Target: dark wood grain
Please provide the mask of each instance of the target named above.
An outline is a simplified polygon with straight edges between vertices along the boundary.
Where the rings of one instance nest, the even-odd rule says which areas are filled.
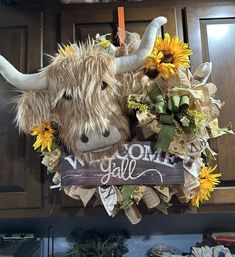
[[[187,8],[187,14],[188,34],[190,46],[193,51],[193,55],[191,58],[192,70],[195,70],[196,66],[202,62],[211,61],[213,65],[213,68],[210,80],[217,86],[218,90],[215,98],[226,102],[222,109],[219,119],[221,128],[225,126],[231,121],[234,126],[235,122],[235,117],[233,113],[235,106],[235,89],[234,85],[235,77],[234,69],[235,63],[235,54],[234,50],[235,38],[235,5],[231,6],[198,8]],[[222,181],[234,181],[235,179],[234,165],[235,151],[235,137],[231,135],[227,135],[217,139],[213,146],[216,152],[218,152],[218,160],[219,170],[222,174]]]
[[[202,62],[211,61],[213,65],[213,69],[210,79],[217,86],[218,90],[215,98],[226,102],[220,113],[219,124],[221,127],[225,126],[230,122],[235,126],[235,118],[234,114],[235,102],[234,96],[235,94],[235,86],[234,88],[235,74],[234,72],[235,60],[234,46],[235,42],[235,4],[230,5],[218,6],[209,6],[202,8],[186,8],[186,20],[189,43],[193,51],[193,55],[191,58],[192,70],[195,70],[196,66]],[[228,205],[235,203],[235,193],[234,189],[235,181],[235,171],[234,167],[235,151],[235,137],[231,135],[227,135],[215,140],[211,140],[211,146],[218,154],[217,162],[218,166],[217,171],[222,173],[221,181],[229,182],[229,186],[220,187],[212,194],[212,198],[201,207],[198,211],[201,212],[211,212],[225,210],[229,211],[233,208]]]
[[[117,28],[117,10],[115,5],[109,9],[105,8],[101,11],[97,9],[90,8],[85,11],[77,9],[76,11],[61,11],[61,42],[66,43],[69,41],[73,42],[79,40],[84,41],[88,35],[93,36],[97,33],[104,34],[108,33],[112,33],[113,40],[115,39]],[[125,15],[126,29],[132,32],[136,32],[142,35],[147,24],[154,18],[158,16],[166,16],[168,19],[168,23],[164,27],[164,32],[168,32],[173,35],[177,33],[176,24],[175,9],[168,7],[160,7],[152,6],[150,7],[146,6],[140,8],[125,6]]]
[[[30,138],[19,134],[18,130],[13,122],[15,113],[12,109],[12,105],[8,104],[17,93],[13,91],[13,87],[7,84],[1,76],[0,81],[0,168],[0,173],[1,177],[0,184],[0,209],[36,208],[41,207],[42,201],[41,197],[40,166],[40,160],[37,155],[32,149],[32,142]],[[17,13],[7,14],[1,13],[0,18],[0,53],[6,58],[18,69],[23,72],[31,72],[40,68],[41,58],[41,17],[40,12],[36,13]]]
[[[168,23],[163,29],[173,34],[179,34],[181,38],[189,31],[190,44],[194,51],[192,58],[192,68],[202,61],[207,61],[208,52],[211,59],[214,54],[210,51],[217,52],[210,46],[213,41],[207,42],[207,34],[208,20],[215,20],[216,24],[220,24],[220,18],[234,20],[234,1],[215,0],[200,0],[196,1],[182,0],[145,0],[138,2],[117,1],[113,3],[63,5],[55,0],[47,0],[43,1],[37,0],[18,0],[24,6],[0,6],[0,37],[0,54],[4,54],[11,62],[23,71],[33,72],[39,68],[42,50],[39,46],[42,42],[38,34],[38,29],[43,28],[44,54],[55,54],[56,43],[73,41],[73,36],[76,40],[80,38],[86,39],[86,33],[93,34],[98,32],[104,33],[111,28],[115,38],[117,19],[116,10],[118,5],[122,4],[125,6],[126,22],[127,30],[136,31],[142,34],[145,26],[152,18],[158,15],[167,15]],[[14,93],[6,91],[6,82],[0,77],[0,136],[1,140],[0,151],[1,156],[0,163],[0,171],[1,177],[4,181],[1,185],[0,202],[1,206],[0,217],[30,217],[92,215],[105,214],[105,209],[81,208],[81,203],[64,195],[62,191],[58,192],[48,190],[50,181],[44,172],[44,185],[41,184],[41,174],[39,170],[40,165],[37,156],[32,150],[32,143],[25,136],[18,137],[18,132],[12,124],[14,116],[10,106],[6,106],[6,100]],[[234,200],[235,196],[234,190],[230,187],[226,187],[213,197],[209,205],[203,205],[198,211],[205,212],[235,212]],[[233,160],[234,156],[234,140],[230,137],[225,142],[223,137],[217,149],[222,145],[220,153],[220,171],[224,174],[222,178],[234,182]],[[229,64],[234,67],[232,54],[216,57],[217,65]],[[211,79],[222,77],[227,73],[216,66],[214,62],[214,71]],[[183,21],[185,28],[182,27],[182,18],[181,14],[184,7],[186,7],[187,19]],[[229,88],[233,88],[233,82],[234,78],[230,76],[226,79],[231,81],[225,83]],[[230,96],[224,95],[222,100],[231,102],[233,92]],[[223,42],[221,50],[229,48],[229,42]],[[92,23],[100,31],[91,30]],[[230,42],[233,42],[234,34],[229,34]],[[28,160],[18,161],[26,156],[31,156]],[[6,154],[11,154],[12,158],[7,160]],[[6,144],[10,139],[11,144],[6,148]],[[230,153],[226,149],[223,154],[224,148],[231,149]],[[26,173],[23,168],[25,164],[27,168]],[[222,44],[214,44],[218,48]],[[234,25],[230,21],[230,28]],[[28,26],[32,28],[29,33]],[[44,63],[46,64],[48,59],[46,58]],[[5,30],[9,28],[10,33]],[[25,43],[20,43],[26,39]],[[225,90],[226,95],[229,90]],[[217,98],[221,97],[217,93]],[[19,173],[15,172],[17,168]],[[223,87],[221,83],[221,91]],[[223,122],[231,119],[231,117]]]

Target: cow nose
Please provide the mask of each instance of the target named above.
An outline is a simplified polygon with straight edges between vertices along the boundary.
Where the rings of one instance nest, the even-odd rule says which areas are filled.
[[[89,138],[84,134],[82,134],[81,139],[81,140],[83,143],[87,143],[89,140]]]
[[[107,128],[103,134],[101,134],[105,137],[108,137],[110,134],[110,130],[107,130]]]
[[[76,147],[78,151],[85,152],[91,151],[94,152],[98,152],[111,148],[111,146],[120,141],[121,137],[121,135],[119,131],[115,126],[111,125],[105,130],[105,131],[101,133],[94,129],[89,130],[89,132],[85,134],[86,133],[84,133],[76,138]]]

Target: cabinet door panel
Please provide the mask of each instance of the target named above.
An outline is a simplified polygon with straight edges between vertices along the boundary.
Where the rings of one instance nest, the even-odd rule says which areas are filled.
[[[100,12],[92,9],[84,11],[62,11],[61,16],[61,43],[73,42],[79,40],[84,41],[89,34],[92,37],[94,37],[96,33],[104,34],[111,33],[114,41],[116,40],[117,24],[116,12],[117,12],[116,8],[105,9]],[[176,26],[175,8],[159,7],[153,6],[151,7],[131,8],[125,7],[125,14],[126,30],[132,32],[136,32],[142,35],[147,24],[155,17],[164,15],[168,18],[168,23],[164,27],[164,32],[168,32],[172,35],[175,35],[177,31]]]
[[[0,76],[0,166],[0,172],[1,176],[0,185],[0,209],[36,208],[41,206],[41,193],[40,162],[37,154],[33,151],[31,138],[19,133],[14,123],[15,112],[12,108],[12,105],[8,104],[13,98],[17,97],[18,92]],[[0,13],[0,53],[14,65],[18,69],[23,72],[28,72],[36,70],[40,67],[41,57],[41,27],[40,29],[41,20],[40,13],[33,14],[29,13],[25,14],[13,13]]]
[[[195,70],[196,66],[201,63],[207,61],[211,61],[213,65],[213,69],[210,80],[217,86],[218,90],[215,98],[225,102],[220,114],[220,127],[226,126],[230,121],[235,126],[235,118],[234,113],[235,105],[235,101],[234,97],[235,93],[235,88],[234,84],[235,78],[234,68],[235,64],[235,54],[234,50],[235,40],[235,6],[218,6],[216,7],[194,8],[187,8],[186,13],[188,28],[188,35],[190,47],[192,48],[193,52],[191,59],[192,70]],[[217,158],[218,167],[217,171],[222,173],[221,181],[226,182],[221,185],[231,185],[235,184],[234,160],[235,156],[235,137],[231,135],[227,135],[212,141],[212,147],[218,154],[218,160]],[[229,187],[224,187],[217,190],[210,201],[208,203],[216,203],[221,204],[224,196],[224,203],[235,203],[235,198],[234,191]]]
[[[95,38],[97,31],[102,31],[102,34],[109,34],[109,33],[113,34],[113,29],[112,25],[107,23],[108,24],[76,24],[75,27],[75,33],[74,37],[77,39],[82,40],[80,41],[85,41],[89,35],[90,38]]]
[[[126,30],[132,32],[136,32],[140,34],[141,35],[143,35],[144,30],[151,20],[159,16],[165,16],[167,19],[167,23],[162,27],[162,31],[163,33],[167,32],[172,36],[176,35],[177,33],[176,21],[175,8],[171,8],[158,6],[149,6],[151,7],[131,8],[126,8],[125,10]]]
[[[98,33],[103,34],[110,33],[114,34],[115,29],[115,25],[113,19],[112,11],[106,10],[102,10],[102,12],[98,12],[95,10],[90,10],[82,11],[76,10],[78,11],[62,11],[61,16],[61,42],[65,44],[69,42],[81,41],[85,41],[88,36],[93,37]]]

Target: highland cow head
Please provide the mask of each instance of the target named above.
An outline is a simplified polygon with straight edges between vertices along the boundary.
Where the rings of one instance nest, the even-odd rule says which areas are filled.
[[[23,93],[19,101],[17,119],[20,129],[29,134],[33,128],[40,125],[44,121],[53,121],[59,124],[59,136],[68,149],[76,156],[84,158],[87,160],[94,160],[111,155],[123,144],[129,133],[129,128],[127,119],[124,114],[122,107],[123,98],[138,84],[135,80],[137,79],[131,71],[136,71],[142,66],[145,58],[151,53],[158,28],[166,22],[165,17],[158,17],[151,22],[147,27],[139,48],[133,55],[118,57],[116,58],[100,47],[89,40],[83,45],[71,45],[71,51],[63,51],[52,59],[51,64],[36,74],[23,74],[19,72],[0,55],[0,71],[6,80],[23,91]]]

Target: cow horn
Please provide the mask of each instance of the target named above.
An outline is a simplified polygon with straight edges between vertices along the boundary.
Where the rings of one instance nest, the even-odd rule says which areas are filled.
[[[0,55],[0,74],[10,83],[16,87],[22,90],[37,90],[46,88],[45,78],[44,77],[41,73],[29,74],[24,74],[20,72],[11,65],[4,57]]]
[[[158,29],[167,22],[166,18],[162,16],[160,16],[151,21],[151,22],[146,28],[142,39],[138,50],[132,55],[119,57],[115,58],[116,70],[116,74],[120,74],[140,68],[144,63],[145,58],[152,52],[154,45]]]

